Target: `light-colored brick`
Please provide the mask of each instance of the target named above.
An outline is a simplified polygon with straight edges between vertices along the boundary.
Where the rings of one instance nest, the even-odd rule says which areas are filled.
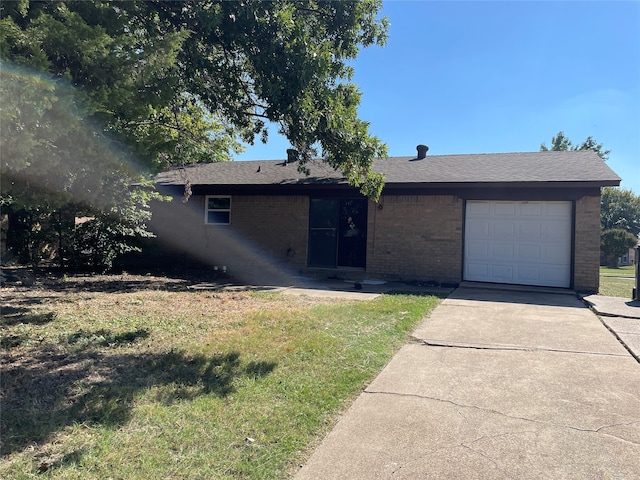
[[[434,196],[399,195],[395,196],[383,196],[379,202],[381,209],[370,203],[367,255],[367,273],[385,278],[411,280],[426,280],[439,282],[456,283],[461,280],[463,202],[455,196]]]
[[[160,238],[197,259],[211,265],[226,265],[231,273],[252,275],[259,271],[272,276],[280,272],[291,274],[321,272],[307,267],[309,197],[304,195],[232,195],[231,225],[206,225],[204,215],[204,196],[195,196],[185,205],[178,200],[159,205],[155,210],[152,226]],[[463,222],[463,201],[455,195],[383,195],[378,203],[369,202],[368,207],[366,276],[389,279],[431,281],[456,284],[462,280]],[[585,196],[576,201],[575,216],[575,249],[573,278],[575,290],[596,291],[599,283],[600,201],[599,196]],[[337,270],[338,275],[350,272]]]

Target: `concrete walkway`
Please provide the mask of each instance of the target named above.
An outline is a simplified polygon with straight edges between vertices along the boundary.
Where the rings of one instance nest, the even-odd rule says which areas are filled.
[[[626,347],[636,359],[640,362],[640,301],[597,295],[591,295],[583,298],[594,312],[598,314],[603,322],[611,331]]]
[[[450,294],[454,289],[453,287],[421,286],[398,282],[370,281],[366,280],[358,282],[335,279],[326,279],[320,280],[304,279],[297,285],[277,288],[277,291],[289,295],[317,297],[320,298],[338,298],[350,300],[365,301],[372,300],[383,294],[393,292],[398,292],[424,294],[428,293],[444,296]]]
[[[640,365],[585,305],[573,295],[486,290],[462,287],[455,291],[414,331],[414,340],[406,345],[354,403],[299,472],[296,479],[458,479],[542,479],[580,478],[625,479],[640,478]]]

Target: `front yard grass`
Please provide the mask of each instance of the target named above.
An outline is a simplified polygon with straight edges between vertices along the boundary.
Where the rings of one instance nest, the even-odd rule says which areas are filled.
[[[612,268],[613,267],[600,266],[600,274],[606,276],[626,276],[633,277],[635,274],[635,265],[629,265],[627,266],[623,266]]]
[[[106,293],[95,289],[68,289],[61,285],[41,289],[2,288],[2,393],[0,478],[102,479],[107,478],[209,479],[222,478],[278,479],[290,477],[334,423],[337,415],[349,405],[407,339],[408,332],[440,301],[435,296],[386,295],[369,302],[322,300],[256,292],[171,291],[149,288],[146,283],[137,288]]]
[[[615,268],[605,267],[600,267],[600,284],[599,295],[627,298],[630,299],[632,294],[632,290],[635,285],[635,265]]]

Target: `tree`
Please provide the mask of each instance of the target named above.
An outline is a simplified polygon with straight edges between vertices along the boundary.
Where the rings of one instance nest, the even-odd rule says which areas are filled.
[[[637,243],[636,237],[640,235],[640,196],[634,195],[632,191],[613,187],[603,187],[601,194],[601,249],[610,264],[617,264],[617,258],[622,255]],[[602,144],[597,143],[591,135],[580,144],[575,146],[562,130],[557,135],[552,137],[550,149],[543,142],[540,147],[540,151],[563,151],[594,150],[603,160],[607,160],[611,150],[604,150]],[[624,235],[620,232],[625,232],[629,235]]]
[[[149,217],[148,204],[150,199],[160,197],[148,190],[130,188],[131,179],[143,180],[129,152],[115,143],[107,141],[103,132],[93,124],[80,106],[77,93],[62,82],[50,82],[41,74],[24,75],[24,70],[8,68],[3,65],[3,80],[0,84],[0,103],[3,107],[0,123],[0,135],[2,143],[2,171],[0,204],[4,213],[9,215],[7,244],[20,262],[37,266],[40,260],[56,253],[60,265],[65,267],[66,256],[81,259],[82,255],[71,255],[72,246],[78,243],[72,238],[76,232],[74,221],[76,215],[108,218],[112,221],[99,223],[107,242],[93,250],[103,256],[104,261],[91,263],[102,268],[110,266],[109,251],[126,252],[136,248],[132,242],[139,236],[147,236],[146,223]],[[118,231],[125,234],[111,236],[110,231]]]
[[[356,57],[360,46],[385,43],[387,22],[375,18],[382,5],[379,0],[362,0],[357,2],[293,1],[267,2],[251,0],[240,2],[213,1],[193,2],[176,1],[72,2],[27,2],[3,2],[0,47],[3,59],[45,71],[55,79],[66,79],[83,94],[82,105],[94,120],[99,120],[109,138],[130,147],[135,157],[154,170],[174,165],[229,158],[239,139],[252,143],[257,135],[266,140],[266,121],[276,122],[300,155],[301,165],[315,156],[318,147],[327,162],[344,172],[351,183],[376,196],[383,180],[371,172],[372,158],[386,154],[383,143],[368,134],[368,124],[356,117],[360,94],[350,80],[354,70],[347,63]]]
[[[637,245],[638,239],[636,236],[623,229],[610,229],[602,232],[601,239],[601,249],[607,260],[609,266],[613,267],[617,267],[618,258],[626,253],[631,248]]]
[[[542,143],[540,147],[540,151],[569,151],[592,150],[596,152],[603,160],[607,161],[611,150],[603,150],[603,145],[596,142],[592,136],[587,137],[580,145],[574,145],[568,137],[566,137],[563,131],[559,131],[557,135],[552,137],[551,144],[551,148],[548,148],[545,143]]]
[[[2,150],[2,201],[5,209],[36,209],[48,213],[74,202],[89,215],[105,213],[119,196],[126,203],[132,198],[119,189],[107,200],[104,187],[116,177],[132,181],[172,166],[231,159],[242,142],[267,141],[267,121],[276,123],[298,153],[300,171],[306,171],[306,163],[320,154],[325,161],[343,172],[351,184],[373,198],[379,197],[384,178],[372,172],[373,157],[386,157],[386,146],[368,132],[368,124],[356,116],[361,94],[351,80],[354,71],[350,65],[361,47],[385,43],[387,22],[376,18],[381,6],[381,0],[339,1],[199,1],[60,1],[40,2],[21,0],[0,3],[0,33],[2,125],[0,131]]]
[[[601,197],[601,226],[603,230],[618,229],[622,229],[636,236],[640,236],[640,195],[636,195],[630,190],[611,187],[603,187]]]

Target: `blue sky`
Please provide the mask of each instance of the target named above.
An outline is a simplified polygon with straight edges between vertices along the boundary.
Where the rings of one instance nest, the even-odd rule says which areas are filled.
[[[414,155],[416,144],[424,143],[430,146],[429,154],[444,154],[537,151],[543,141],[550,146],[551,137],[561,130],[576,144],[590,135],[611,152],[608,164],[623,180],[621,186],[640,194],[640,2],[636,1],[539,1],[531,2],[385,1],[382,14],[390,20],[389,38],[385,47],[371,47],[362,51],[355,63],[354,81],[363,92],[359,116],[370,123],[370,131],[387,143],[390,156]],[[284,159],[288,142],[273,130],[268,145],[257,144],[236,157],[237,160]]]

